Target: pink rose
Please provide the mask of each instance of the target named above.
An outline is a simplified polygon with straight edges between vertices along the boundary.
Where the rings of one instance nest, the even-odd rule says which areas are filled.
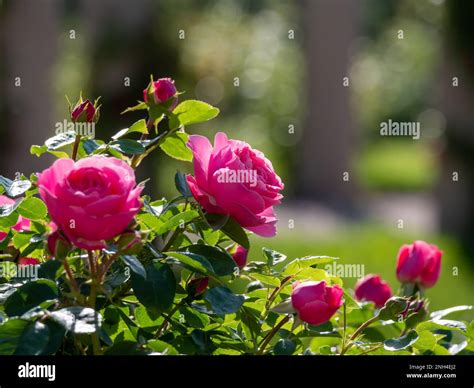
[[[237,246],[232,252],[231,250],[231,254],[235,262],[240,269],[241,269],[245,266],[247,262],[248,250],[241,246],[242,245],[237,245]]]
[[[98,117],[98,110],[90,100],[86,99],[85,101],[79,101],[74,107],[71,112],[71,119],[76,122],[76,121],[87,122],[91,122],[95,121]]]
[[[21,216],[20,215],[17,222],[11,229],[18,231],[29,231],[30,229],[30,220],[26,219]],[[3,195],[0,195],[0,206],[7,205],[11,205],[15,203],[15,201]],[[4,240],[4,238],[9,234],[4,232],[0,231],[0,241]]]
[[[279,204],[282,197],[280,193],[284,186],[280,178],[275,172],[271,163],[259,150],[253,150],[245,141],[229,140],[225,133],[217,133],[215,137],[214,148],[206,137],[195,135],[190,136],[188,146],[194,153],[194,176],[187,175],[187,181],[194,197],[208,213],[229,214],[243,227],[263,237],[270,237],[276,234],[276,217],[273,210],[273,205]]]
[[[293,290],[291,294],[291,301],[294,308],[298,313],[300,319],[312,325],[319,325],[329,321],[343,303],[342,297],[344,292],[338,285],[331,286],[327,286],[325,281],[316,282],[314,281],[307,281],[305,282],[297,282],[293,284]]]
[[[40,196],[45,202],[52,219],[71,242],[78,247],[84,249],[100,249],[106,246],[105,241],[114,238],[125,230],[138,212],[141,206],[140,200],[141,186],[137,186],[133,169],[125,162],[113,157],[93,156],[75,162],[70,159],[60,159],[55,161],[52,166],[41,173],[38,183]]]
[[[155,104],[161,104],[167,101],[172,98],[174,99],[170,108],[172,111],[176,105],[178,101],[177,90],[174,84],[174,80],[170,78],[161,78],[149,85],[143,92],[145,102],[148,102],[148,95],[151,94],[153,95],[153,99]]]
[[[410,245],[403,245],[400,249],[397,260],[397,277],[400,282],[405,283],[417,283],[425,288],[429,288],[435,285],[439,277],[441,269],[441,261],[442,253],[437,246],[429,244],[423,241],[416,241]]]
[[[358,281],[355,287],[355,295],[358,301],[362,301],[364,300],[374,302],[376,307],[379,308],[383,306],[388,299],[392,296],[392,292],[389,286],[386,282],[382,281],[379,275],[375,275],[369,274],[363,278]]]

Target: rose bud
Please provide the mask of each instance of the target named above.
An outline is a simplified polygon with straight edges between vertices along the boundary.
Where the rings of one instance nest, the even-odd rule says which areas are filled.
[[[245,266],[247,262],[248,250],[241,246],[242,245],[235,244],[229,249],[229,253],[231,254],[233,259],[239,268],[240,269],[241,269]]]
[[[229,215],[241,226],[263,237],[273,237],[276,233],[276,224],[277,220],[272,206],[279,204],[283,196],[279,192],[285,188],[280,178],[275,172],[271,163],[260,151],[252,149],[249,144],[242,141],[229,140],[225,134],[220,132],[216,134],[213,147],[206,137],[194,134],[189,137],[188,147],[192,150],[195,176],[187,175],[186,179],[192,193],[197,202],[209,213]]]
[[[72,247],[70,243],[65,236],[56,230],[48,236],[47,241],[47,247],[49,252],[55,259],[60,260],[64,259],[70,251]]]
[[[399,316],[405,312],[409,308],[409,303],[407,299],[402,297],[393,296],[389,299],[386,302],[379,312],[378,317],[383,320],[397,320]]]
[[[90,123],[93,122],[97,122],[99,117],[99,107],[96,106],[97,100],[94,104],[87,98],[84,102],[81,97],[74,107],[72,107],[71,112],[71,119],[75,122],[86,122]]]
[[[12,229],[19,232],[24,231],[29,231],[30,229],[30,220],[26,219],[21,216],[19,216],[17,222],[11,229]],[[0,195],[0,206],[8,205],[12,205],[16,202],[14,200],[7,197],[3,195]],[[3,241],[8,234],[4,232],[0,231],[0,241]]]
[[[377,308],[382,307],[388,299],[392,296],[392,292],[389,286],[386,282],[382,281],[379,275],[375,275],[369,274],[363,278],[358,281],[355,287],[355,295],[358,301],[369,301],[374,303]]]
[[[188,294],[194,297],[201,295],[207,289],[209,282],[209,278],[207,277],[202,277],[198,278],[195,278],[191,280],[188,284],[187,289]]]
[[[415,283],[425,288],[429,288],[435,285],[439,277],[441,269],[441,261],[442,253],[437,246],[429,244],[423,241],[416,241],[412,244],[402,246],[399,252],[397,260],[397,278],[402,283]]]
[[[407,328],[414,328],[421,322],[425,320],[428,316],[428,310],[427,305],[422,299],[417,301],[413,302],[407,312],[407,316],[405,320],[405,324]]]
[[[129,254],[133,255],[137,254],[142,250],[143,246],[142,242],[141,235],[138,231],[129,231],[122,234],[118,239],[117,244],[121,253]]]
[[[20,266],[35,265],[39,265],[40,263],[38,259],[34,258],[19,258],[18,261],[18,265]]]
[[[292,285],[293,289],[291,295],[291,301],[292,305],[297,312],[300,319],[312,325],[320,325],[328,321],[336,312],[343,303],[342,297],[344,292],[341,287],[337,285],[331,286],[327,286],[325,281],[316,282],[314,281],[307,281],[305,282],[297,282]]]
[[[137,185],[134,171],[126,162],[116,158],[96,155],[84,158],[76,162],[71,159],[62,158],[55,161],[52,166],[42,172],[39,177],[38,184],[39,193],[46,205],[51,218],[68,240],[78,248],[90,250],[106,248],[108,240],[114,239],[128,229],[129,225],[141,208],[140,194],[143,189],[143,185]]]
[[[171,105],[168,106],[169,110],[173,110],[177,104],[178,100],[177,94],[177,90],[174,84],[174,80],[170,78],[162,78],[155,81],[152,79],[148,87],[143,91],[144,100],[147,104],[151,99],[156,104],[163,104],[167,102],[172,98]]]

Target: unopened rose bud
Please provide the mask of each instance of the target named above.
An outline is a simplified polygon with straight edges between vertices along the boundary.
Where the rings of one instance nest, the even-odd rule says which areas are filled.
[[[407,316],[405,320],[405,324],[407,328],[414,328],[421,322],[425,320],[428,316],[428,307],[426,303],[422,300],[416,300],[418,301],[412,302],[407,312]]]
[[[191,280],[188,284],[187,289],[188,294],[191,296],[196,297],[202,294],[207,289],[209,282],[209,278],[207,277],[202,277],[200,278],[195,278]]]
[[[392,296],[392,292],[388,284],[381,279],[379,275],[370,274],[366,276],[358,281],[355,287],[355,295],[358,301],[369,301],[374,303],[377,308],[384,306],[385,302]]]
[[[49,252],[55,259],[60,260],[65,259],[67,255],[70,251],[72,247],[69,241],[59,231],[55,231],[48,236],[47,243],[47,247]]]
[[[143,247],[143,245],[140,232],[135,231],[130,231],[122,234],[119,238],[117,242],[118,247],[121,252],[126,254],[133,255],[140,253]]]
[[[37,265],[40,263],[38,259],[34,258],[19,258],[18,261],[18,265],[21,266],[33,265]]]
[[[173,110],[177,104],[178,100],[177,94],[177,90],[174,84],[174,80],[170,78],[162,78],[155,81],[152,80],[148,86],[143,92],[145,102],[153,101],[156,104],[165,104],[169,110]]]
[[[400,314],[401,314],[407,309],[408,305],[408,300],[404,298],[394,296],[394,297],[388,299],[384,306],[383,306],[379,312],[379,318],[383,320],[397,320]]]
[[[97,122],[99,117],[99,107],[98,107],[88,99],[82,101],[82,97],[71,110],[71,119],[75,122],[89,122],[87,123]]]
[[[247,262],[248,250],[241,246],[237,244],[236,244],[227,249],[230,254],[231,254],[233,259],[239,268],[241,269],[245,266]]]

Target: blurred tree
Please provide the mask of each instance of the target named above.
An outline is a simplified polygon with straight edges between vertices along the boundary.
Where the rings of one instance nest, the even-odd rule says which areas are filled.
[[[354,131],[354,125],[349,104],[349,84],[344,85],[344,77],[348,77],[349,49],[356,35],[359,3],[349,0],[332,1],[317,0],[305,2],[302,11],[304,16],[305,36],[305,47],[307,56],[308,86],[308,111],[303,137],[300,142],[299,162],[297,167],[298,185],[298,193],[300,197],[332,204],[337,210],[350,211],[355,198],[353,172],[351,168],[351,159],[355,152],[357,141]]]

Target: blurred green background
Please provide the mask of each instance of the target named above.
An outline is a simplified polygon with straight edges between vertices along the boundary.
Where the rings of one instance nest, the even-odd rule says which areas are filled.
[[[260,246],[268,246],[294,257],[316,254],[340,256],[342,263],[364,264],[366,273],[380,273],[396,290],[395,263],[399,246],[421,238],[438,245],[444,252],[442,276],[438,285],[428,292],[434,308],[473,302],[474,210],[471,199],[474,191],[474,143],[472,114],[474,67],[474,3],[457,0],[309,0],[303,1],[263,0],[104,0],[99,2],[91,0],[0,0],[0,95],[1,175],[12,177],[17,171],[26,174],[43,169],[51,160],[28,155],[29,144],[40,144],[54,133],[54,124],[68,116],[64,95],[74,100],[81,90],[86,98],[101,96],[102,109],[96,137],[105,138],[142,117],[139,112],[120,116],[120,112],[140,98],[151,74],[157,77],[169,76],[175,79],[183,99],[199,98],[219,107],[222,113],[215,121],[193,128],[191,132],[211,136],[221,130],[265,152],[286,184],[285,199],[280,209],[279,235],[271,240],[253,238],[252,258],[259,259]],[[152,177],[146,189],[156,197],[176,195],[171,181],[176,170],[191,171],[191,166],[156,155],[139,171],[139,178]],[[418,123],[421,128],[421,138],[380,136],[380,123],[388,120]],[[352,286],[357,279],[348,278],[345,283]]]

